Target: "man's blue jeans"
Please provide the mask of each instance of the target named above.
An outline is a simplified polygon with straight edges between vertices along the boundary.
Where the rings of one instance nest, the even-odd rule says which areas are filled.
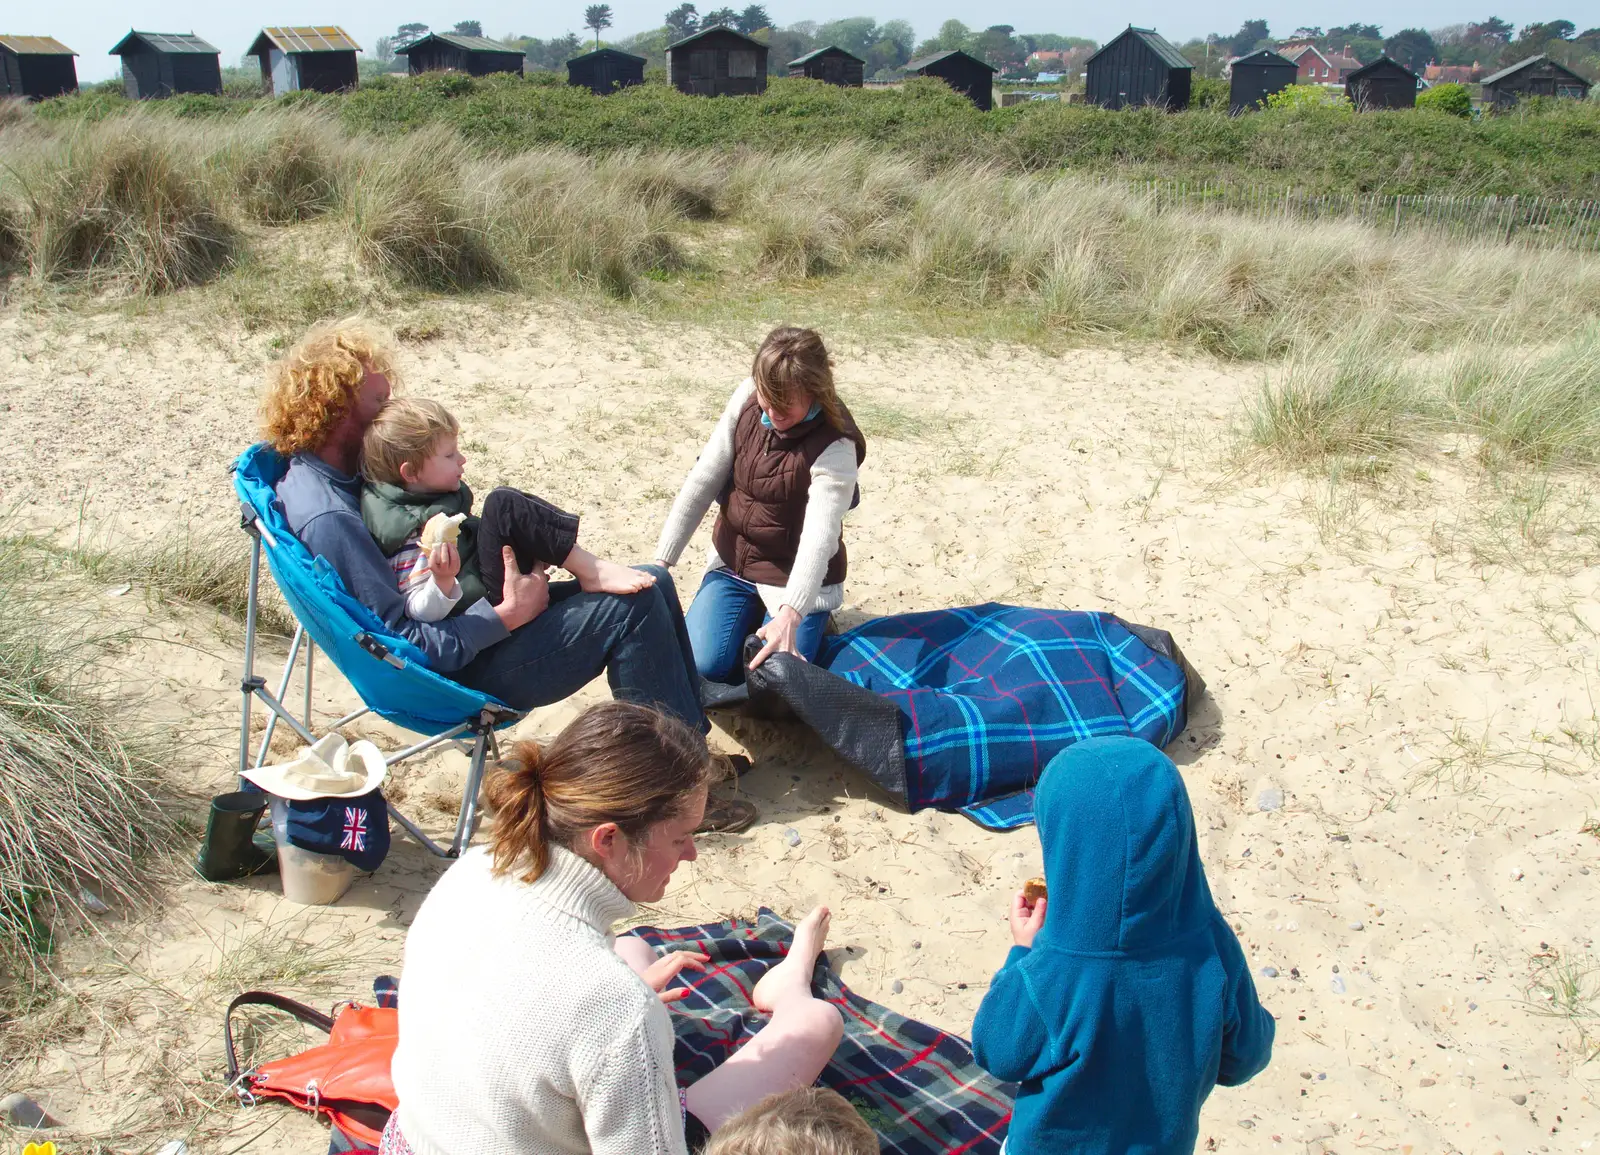
[[[724,569],[716,569],[707,573],[685,618],[695,666],[702,678],[736,686],[744,681],[742,650],[744,639],[770,619],[755,585]],[[809,662],[816,659],[830,614],[818,612],[803,617],[796,631],[796,648]]]
[[[462,684],[497,697],[513,707],[524,710],[566,699],[605,670],[614,697],[659,707],[702,733],[710,728],[699,702],[699,684],[689,637],[673,579],[663,567],[648,565],[635,567],[656,577],[656,585],[633,595],[584,593],[574,580],[550,584],[550,605],[537,617],[479,655],[452,677]]]

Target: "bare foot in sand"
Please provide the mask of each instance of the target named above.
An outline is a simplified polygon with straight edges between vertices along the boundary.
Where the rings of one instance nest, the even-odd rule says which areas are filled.
[[[630,567],[597,558],[592,571],[576,575],[581,589],[586,592],[617,594],[630,594],[639,592],[654,585],[656,579],[651,575]]]
[[[771,968],[757,983],[751,994],[752,1005],[760,1011],[771,1013],[779,1003],[788,998],[810,999],[811,995],[811,982],[817,961],[823,949],[831,920],[831,911],[825,906],[818,906],[796,925],[791,949],[785,958]]]

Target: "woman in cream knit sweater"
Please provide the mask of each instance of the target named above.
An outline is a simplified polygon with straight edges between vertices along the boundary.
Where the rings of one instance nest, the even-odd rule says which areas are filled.
[[[391,1067],[400,1105],[384,1135],[383,1155],[685,1155],[731,1118],[768,1095],[813,1084],[837,1046],[843,1027],[837,1009],[810,996],[810,978],[826,934],[828,911],[820,907],[798,926],[791,952],[757,983],[751,1001],[772,1020],[721,1067],[680,1094],[674,1079],[673,1033],[663,988],[683,969],[702,969],[706,956],[678,951],[659,958],[639,939],[616,940],[611,927],[634,913],[636,902],[658,902],[678,864],[696,858],[694,840],[716,764],[703,739],[681,723],[641,705],[613,702],[589,708],[542,750],[532,742],[519,743],[487,789],[496,817],[492,846],[471,850],[446,872],[424,901],[407,936],[401,983],[399,1043]]]

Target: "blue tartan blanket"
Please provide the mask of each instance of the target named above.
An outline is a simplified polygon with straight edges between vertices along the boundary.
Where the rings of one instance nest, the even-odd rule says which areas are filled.
[[[1095,735],[1134,735],[1161,747],[1176,739],[1186,724],[1186,692],[1197,692],[1169,635],[1126,623],[1110,613],[1040,609],[993,604],[876,618],[825,641],[817,664],[834,675],[884,698],[899,709],[904,757],[904,804],[910,809],[958,809],[991,829],[1009,829],[1033,821],[1031,788],[1053,756],[1067,745]]]
[[[998,1155],[1010,1120],[1015,1086],[997,1081],[977,1066],[968,1041],[900,1015],[849,991],[823,957],[813,977],[813,994],[838,1006],[846,1025],[843,1040],[819,1082],[848,1098],[879,1136],[880,1150],[888,1155]],[[771,964],[787,954],[793,928],[764,907],[754,922],[739,920],[668,930],[640,928],[630,931],[658,950],[693,949],[711,956],[705,972],[684,971],[671,985],[689,988],[691,994],[669,1006],[675,1029],[675,1063],[679,1086],[688,1086],[718,1066],[765,1023],[766,1016],[749,1005],[749,991]]]

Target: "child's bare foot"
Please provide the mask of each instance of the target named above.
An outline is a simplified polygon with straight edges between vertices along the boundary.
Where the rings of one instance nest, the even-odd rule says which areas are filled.
[[[796,925],[792,945],[788,955],[763,975],[752,991],[751,1002],[756,1009],[770,1013],[783,998],[797,996],[803,999],[811,998],[811,980],[818,959],[823,949],[831,920],[831,912],[827,906],[818,906]]]
[[[596,559],[593,573],[579,575],[580,588],[586,592],[617,594],[631,594],[654,586],[655,579],[652,575],[633,568],[604,560]]]

